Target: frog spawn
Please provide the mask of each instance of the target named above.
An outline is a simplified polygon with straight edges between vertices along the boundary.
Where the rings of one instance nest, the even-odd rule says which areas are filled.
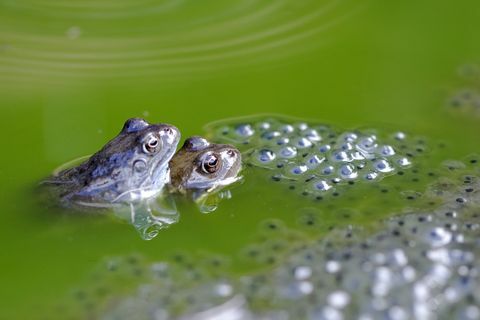
[[[327,126],[300,122],[285,121],[278,118],[267,118],[227,124],[216,123],[207,127],[216,140],[235,144],[244,150],[247,155],[244,160],[245,164],[268,169],[273,172],[271,176],[272,180],[289,184],[293,188],[300,190],[305,194],[319,196],[328,191],[332,191],[343,185],[360,181],[378,181],[401,170],[410,168],[412,164],[412,158],[417,154],[423,152],[425,146],[409,141],[404,133],[399,132],[388,137],[381,137],[374,132],[364,131],[342,132]],[[409,151],[407,145],[413,147]]]
[[[245,248],[243,253],[262,263],[272,265],[267,271],[236,278],[230,274],[227,261],[219,257],[205,260],[187,255],[178,255],[171,262],[146,263],[127,268],[129,277],[137,279],[132,283],[143,283],[135,291],[96,313],[108,319],[121,319],[135,317],[150,319],[208,319],[217,314],[233,319],[286,318],[337,319],[357,317],[365,319],[407,319],[411,318],[438,319],[479,319],[480,285],[478,277],[480,258],[478,249],[480,232],[480,186],[478,158],[472,157],[463,162],[444,162],[446,172],[426,190],[423,197],[443,199],[444,204],[435,210],[415,211],[383,221],[374,235],[367,231],[354,227],[338,229],[331,227],[326,238],[314,242],[304,233],[290,229],[281,220],[271,219],[260,223],[258,243]],[[314,210],[306,210],[297,223],[311,227],[317,222]],[[109,271],[116,262],[106,264]]]
[[[461,86],[451,93],[448,102],[449,111],[470,116],[480,116],[480,69],[478,65],[465,65],[458,69],[459,79],[462,84]]]
[[[124,319],[127,311],[138,317],[153,318],[152,311],[158,319],[174,318],[174,310],[183,310],[177,314],[178,319],[207,319],[214,314],[229,316],[233,319],[274,319],[279,317],[289,319],[345,319],[355,317],[363,319],[409,319],[413,318],[430,319],[480,319],[480,281],[479,276],[480,254],[478,250],[480,231],[480,217],[479,206],[480,182],[476,179],[465,180],[463,176],[454,182],[449,194],[455,197],[436,210],[425,212],[415,212],[385,220],[376,234],[370,235],[363,230],[352,227],[332,231],[328,237],[314,242],[294,236],[297,245],[293,252],[278,251],[278,247],[270,246],[258,251],[258,255],[269,255],[269,249],[276,255],[283,255],[285,259],[271,270],[235,279],[222,272],[215,275],[187,259],[181,259],[185,270],[175,264],[161,263],[147,266],[148,284],[140,286],[136,294],[121,301],[106,313],[106,319]],[[261,232],[273,239],[294,234],[278,220],[268,220],[261,224]],[[444,192],[436,185],[432,185],[430,192]]]

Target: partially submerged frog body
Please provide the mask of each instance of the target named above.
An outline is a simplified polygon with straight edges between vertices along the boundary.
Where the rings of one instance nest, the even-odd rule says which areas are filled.
[[[174,154],[180,138],[180,132],[176,127],[166,124],[150,124],[143,119],[133,118],[126,121],[120,133],[86,161],[75,167],[61,171],[43,182],[47,184],[56,186],[62,202],[65,206],[99,207],[108,207],[118,203],[133,202],[142,200],[157,195],[170,180],[168,163]]]
[[[215,198],[222,198],[226,194],[217,193],[220,189],[237,181],[240,179],[239,174],[241,167],[241,154],[234,146],[226,144],[218,144],[210,143],[205,139],[196,135],[186,140],[183,146],[175,155],[170,162],[171,172],[171,190],[185,194],[191,194],[193,199],[199,203],[202,211],[207,212],[215,210],[216,204],[207,205],[208,196],[213,194]]]

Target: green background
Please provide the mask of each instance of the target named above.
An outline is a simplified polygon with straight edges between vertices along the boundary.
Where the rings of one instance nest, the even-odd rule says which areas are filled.
[[[0,131],[2,151],[0,170],[1,184],[0,249],[0,318],[11,319],[40,318],[44,311],[68,294],[103,257],[139,252],[153,259],[162,259],[179,250],[190,252],[203,251],[232,255],[251,240],[260,220],[271,217],[285,218],[302,203],[294,197],[286,206],[274,205],[281,192],[252,178],[234,190],[234,198],[223,203],[217,212],[202,216],[191,203],[181,202],[181,221],[149,242],[141,240],[132,227],[107,217],[58,213],[37,200],[35,185],[57,166],[71,159],[94,152],[118,132],[126,118],[140,115],[152,122],[175,123],[184,137],[203,133],[202,127],[213,120],[262,113],[280,113],[350,128],[376,125],[389,130],[404,130],[450,143],[449,156],[456,158],[478,151],[479,121],[474,111],[454,112],[448,107],[449,96],[466,86],[480,89],[478,81],[462,78],[458,70],[479,61],[480,4],[476,1],[388,1],[320,0],[238,1],[140,0],[104,1],[0,0]],[[50,314],[45,318],[62,318],[61,314]],[[243,267],[239,265],[232,269],[241,271]]]

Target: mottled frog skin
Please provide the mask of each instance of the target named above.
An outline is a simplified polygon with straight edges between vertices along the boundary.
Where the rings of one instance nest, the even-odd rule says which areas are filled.
[[[185,193],[190,190],[203,191],[209,192],[213,190],[232,183],[239,179],[238,174],[241,168],[241,154],[233,145],[209,143],[206,139],[198,136],[194,136],[186,140],[183,146],[175,155],[170,162],[171,172],[171,185],[176,192]]]
[[[100,207],[109,206],[116,203],[129,202],[140,200],[156,195],[162,190],[163,186],[170,181],[169,168],[168,164],[175,152],[180,138],[180,132],[176,127],[166,124],[149,124],[145,119],[133,118],[126,121],[120,133],[99,151],[78,166],[61,171],[43,182],[47,184],[56,186],[62,203],[66,205],[77,205],[89,207]]]

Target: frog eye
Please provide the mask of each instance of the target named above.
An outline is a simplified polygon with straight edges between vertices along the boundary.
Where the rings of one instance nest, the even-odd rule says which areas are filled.
[[[203,161],[202,165],[202,169],[205,173],[210,174],[214,173],[218,170],[219,164],[219,160],[217,156],[213,154],[209,154]]]
[[[155,153],[159,144],[159,140],[155,137],[151,136],[144,144],[143,146],[144,152],[149,153]]]

